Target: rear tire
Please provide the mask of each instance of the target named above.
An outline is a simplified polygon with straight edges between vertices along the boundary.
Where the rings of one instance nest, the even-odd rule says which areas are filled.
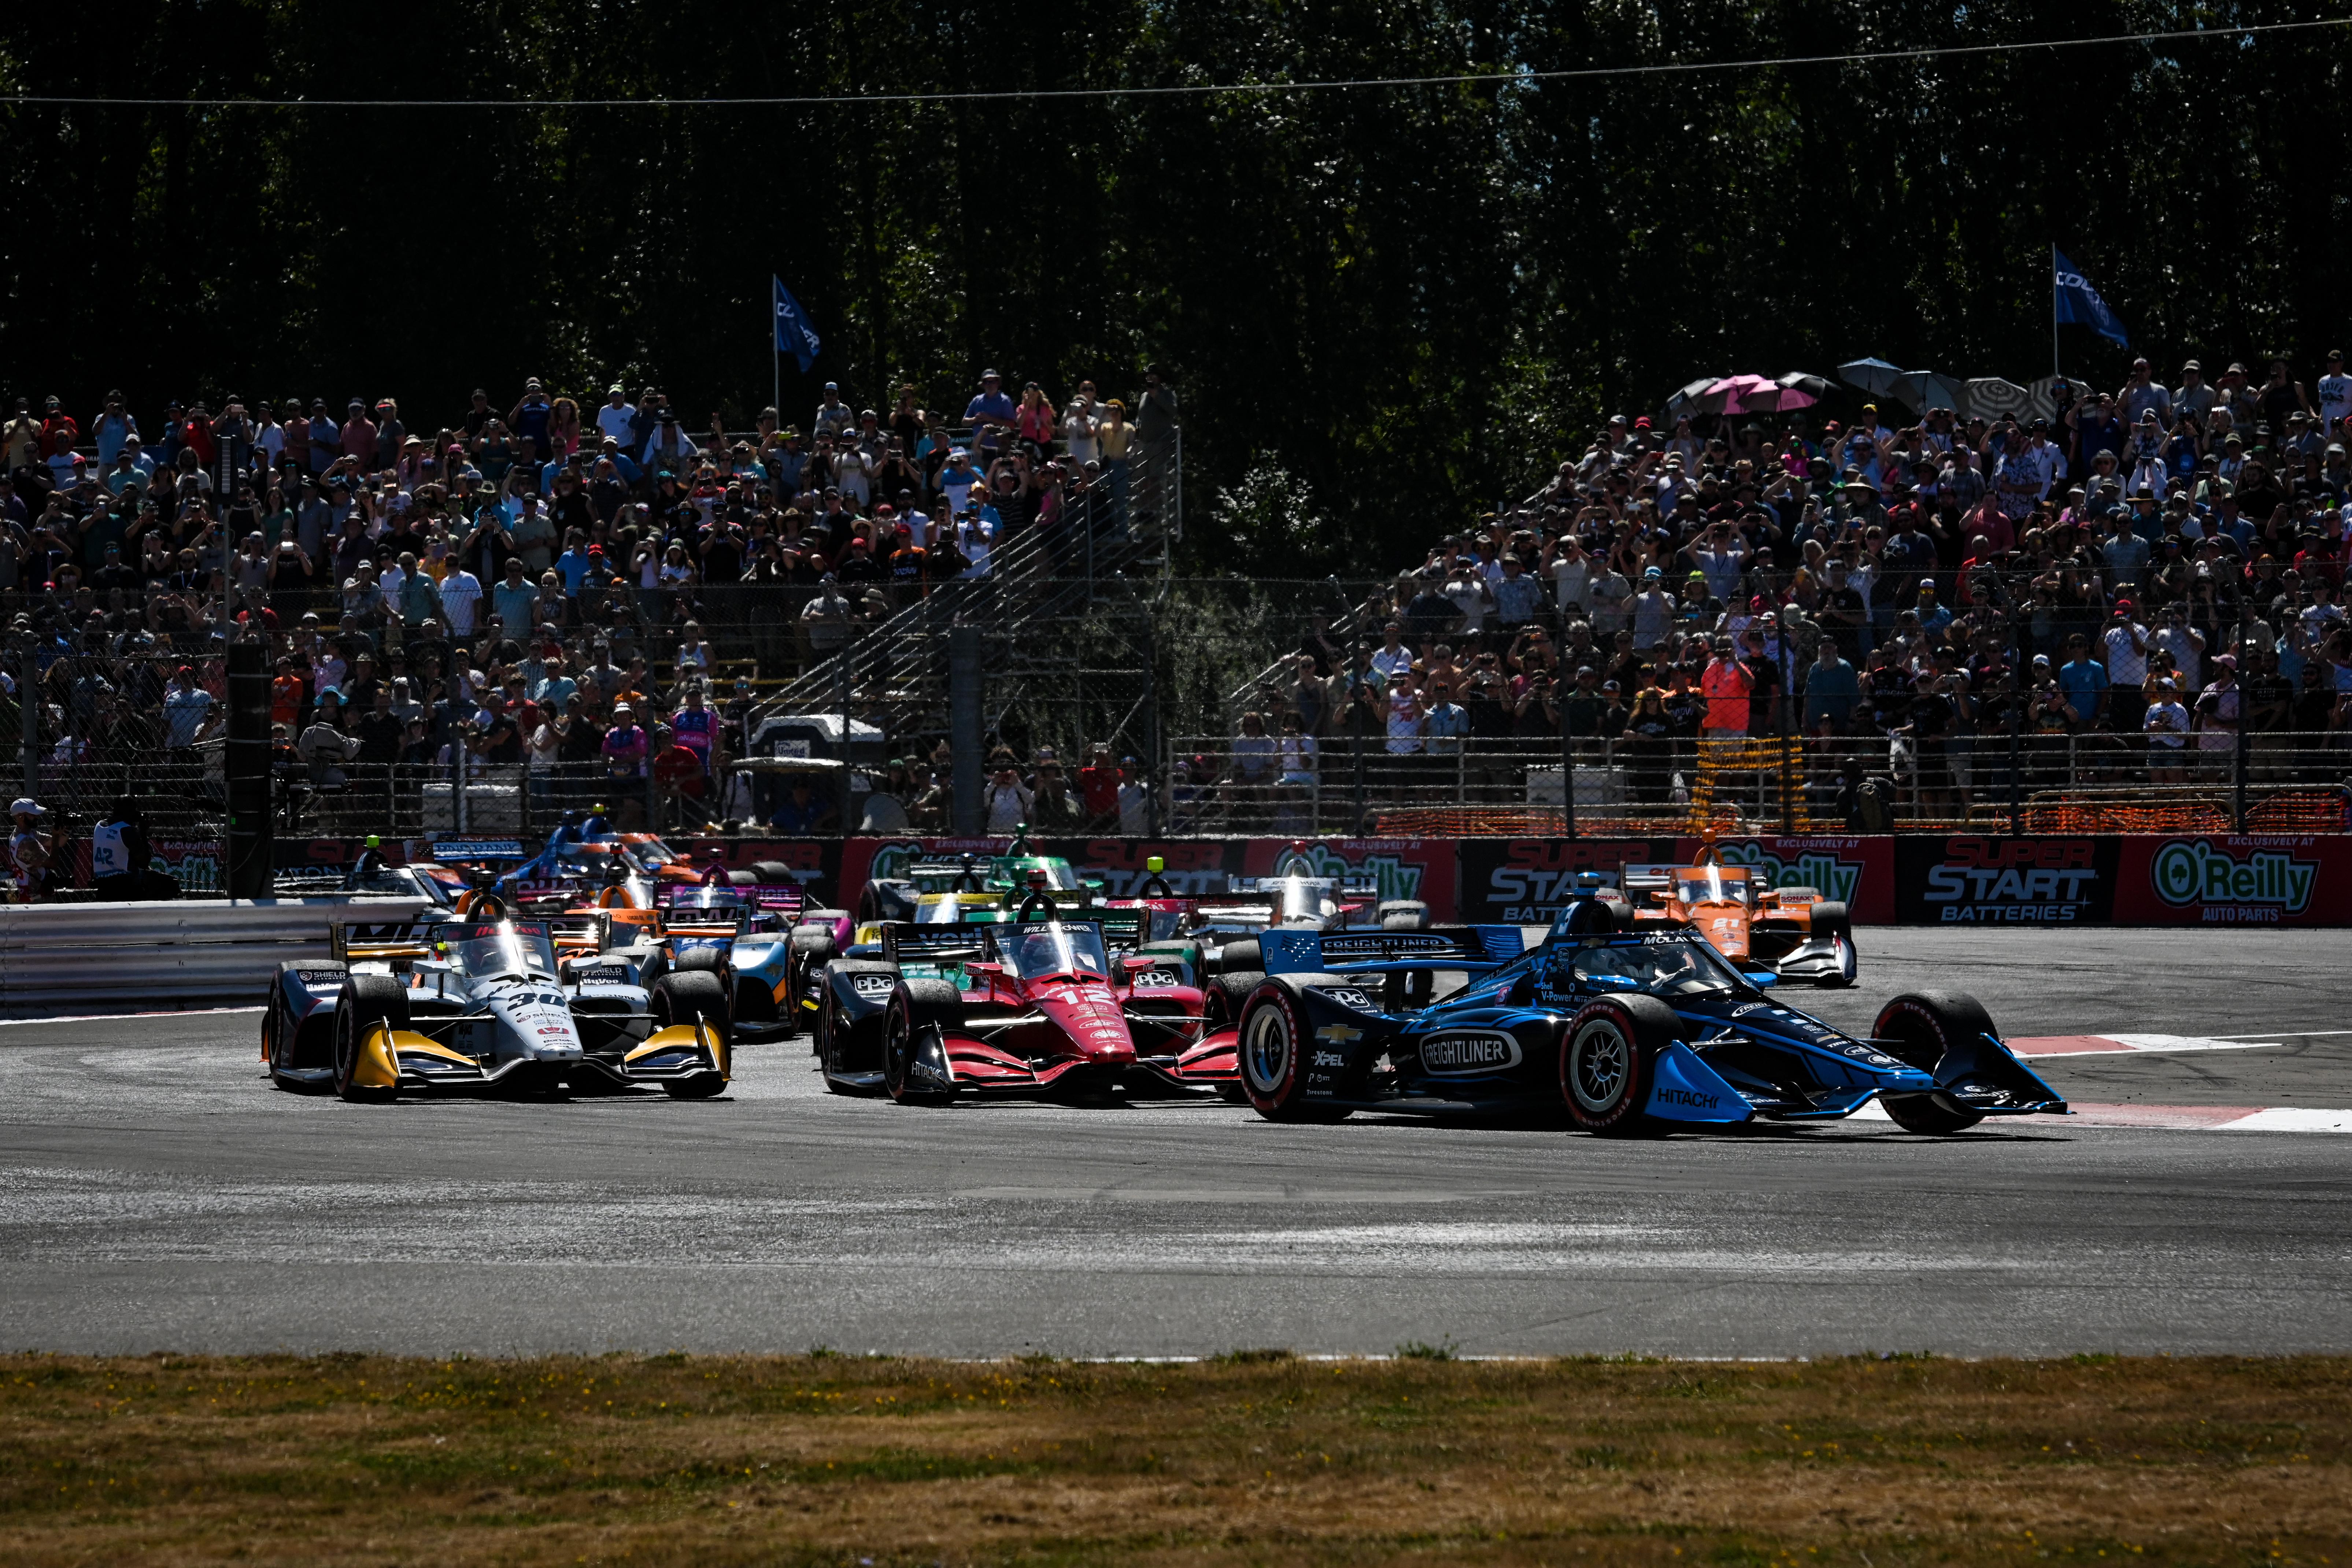
[[[1563,1103],[1578,1128],[1600,1135],[1627,1136],[1647,1130],[1646,1106],[1654,1086],[1657,1054],[1679,1040],[1678,1023],[1671,1009],[1655,998],[1635,995],[1596,998],[1580,1008],[1561,1037],[1558,1079]]]
[[[1207,977],[1203,988],[1203,1009],[1210,1030],[1236,1025],[1250,998],[1266,977],[1256,970]]]
[[[1280,981],[1262,981],[1242,1012],[1238,1063],[1242,1085],[1254,1110],[1269,1121],[1297,1124],[1333,1124],[1349,1118],[1352,1109],[1309,1101],[1306,1096],[1307,1045],[1306,1029],[1298,998]]]
[[[1216,967],[1218,974],[1264,973],[1264,961],[1259,942],[1255,937],[1226,943],[1219,951]]]
[[[649,1004],[656,1028],[707,1025],[719,1035],[720,1063],[731,1065],[731,1027],[725,988],[717,975],[699,969],[675,969],[662,977],[650,990]],[[663,1089],[674,1098],[697,1099],[710,1098],[723,1092],[729,1081],[725,1064],[718,1070],[691,1079],[664,1082]]]
[[[789,867],[772,861],[754,862],[750,869],[756,882],[762,884],[775,885],[790,883],[794,881]]]
[[[804,924],[793,927],[787,936],[786,983],[782,1002],[784,1031],[787,1035],[798,1032],[809,1010],[803,1004],[813,993],[812,976],[820,965],[831,962],[836,952],[835,934],[829,925]]]
[[[885,1021],[884,1082],[892,1098],[901,1104],[944,1105],[952,1099],[952,1090],[916,1082],[912,1069],[924,1035],[961,1027],[962,1020],[961,995],[952,984],[932,977],[902,978],[888,1005]]]
[[[727,968],[730,956],[726,949],[715,946],[695,946],[673,953],[669,964],[669,972],[674,974],[695,973],[723,974]]]
[[[1426,929],[1430,923],[1428,905],[1423,901],[1382,901],[1376,908],[1381,929],[1388,931],[1417,931]]]
[[[397,1097],[397,1086],[362,1086],[353,1082],[362,1038],[369,1029],[379,1026],[395,1030],[406,1029],[410,1023],[407,989],[387,975],[359,974],[349,976],[338,1000],[335,1020],[334,1085],[338,1097],[352,1103],[387,1103]]]

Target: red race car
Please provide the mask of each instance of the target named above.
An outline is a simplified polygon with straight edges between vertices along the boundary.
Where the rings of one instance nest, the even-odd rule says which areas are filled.
[[[1231,1028],[1211,1034],[1202,993],[1166,960],[1115,951],[1133,945],[1139,930],[1133,915],[1074,921],[1048,906],[1025,912],[1035,918],[956,925],[886,923],[878,945],[858,948],[825,967],[817,1051],[828,1087],[841,1093],[886,1092],[903,1103],[944,1104],[961,1094],[1089,1097],[1219,1092],[1239,1098],[1238,1062]]]

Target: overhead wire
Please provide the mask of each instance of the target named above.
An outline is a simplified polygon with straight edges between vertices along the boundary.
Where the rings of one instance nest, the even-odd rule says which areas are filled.
[[[237,109],[461,110],[760,109],[967,103],[1019,100],[1096,99],[1278,94],[1450,86],[1512,87],[1540,83],[1829,65],[1859,65],[2139,44],[2188,43],[2352,26],[2352,16],[2065,38],[1723,60],[1666,61],[1546,70],[1507,70],[1423,76],[1064,88],[717,97],[436,99],[275,98],[173,98],[40,94],[0,95],[0,106]]]

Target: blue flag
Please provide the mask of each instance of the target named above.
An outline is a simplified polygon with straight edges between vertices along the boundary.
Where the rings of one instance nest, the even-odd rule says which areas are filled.
[[[794,354],[803,373],[809,371],[821,347],[821,340],[800,305],[777,277],[772,277],[773,295],[774,338],[776,352]]]
[[[2053,245],[2053,320],[2085,325],[2120,346],[2128,346],[2128,338],[2119,319],[2071,262]]]

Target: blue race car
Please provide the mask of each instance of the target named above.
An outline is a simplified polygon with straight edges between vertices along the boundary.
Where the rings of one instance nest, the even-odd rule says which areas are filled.
[[[1850,1116],[1874,1101],[1904,1130],[1930,1134],[1958,1133],[1987,1116],[2066,1113],[2065,1102],[2003,1044],[1984,1008],[1964,994],[1927,991],[1896,996],[1882,1009],[1870,1037],[1859,1040],[1770,998],[1771,973],[1741,971],[1689,925],[1629,927],[1621,907],[1591,896],[1572,902],[1538,946],[1523,953],[1517,927],[1441,927],[1415,933],[1269,931],[1258,938],[1267,975],[1241,1007],[1237,1040],[1241,1082],[1254,1107],[1269,1121],[1336,1122],[1359,1110],[1431,1112],[1560,1110],[1580,1129],[1602,1134]],[[1416,1008],[1435,974],[1466,974],[1460,989]]]

